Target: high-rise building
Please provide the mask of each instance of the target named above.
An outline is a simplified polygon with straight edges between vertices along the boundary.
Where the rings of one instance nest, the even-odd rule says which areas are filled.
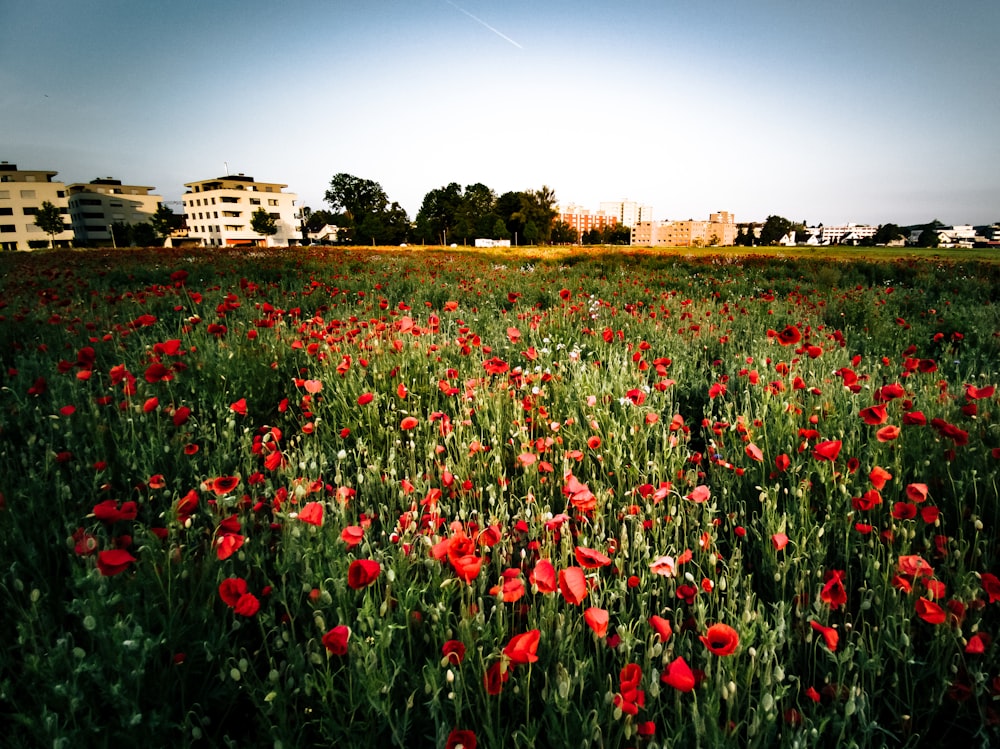
[[[301,241],[301,208],[295,205],[298,194],[281,192],[288,185],[276,183],[257,182],[251,177],[240,174],[186,183],[187,192],[182,197],[189,238],[196,240],[204,246],[287,246],[297,244]],[[253,213],[262,209],[276,222],[277,233],[272,236],[262,236],[254,231],[251,224]]]
[[[117,223],[132,225],[149,222],[161,203],[161,197],[149,193],[155,188],[148,186],[123,185],[121,181],[108,177],[93,180],[89,183],[75,183],[68,185],[69,201],[69,210],[73,231],[78,242],[85,243],[112,243],[111,225]]]
[[[556,221],[566,223],[577,235],[577,241],[581,241],[584,234],[594,229],[602,230],[608,227],[614,227],[619,223],[617,216],[607,214],[602,211],[591,211],[572,203],[556,207],[557,214]]]
[[[600,202],[600,212],[616,217],[618,223],[631,228],[642,222],[652,222],[653,207],[625,199],[624,201]]]
[[[35,224],[35,217],[45,201],[53,204],[68,218],[67,188],[64,183],[52,180],[59,172],[46,170],[19,170],[16,165],[0,161],[0,249],[5,250],[29,249],[33,246],[45,247],[50,239],[56,247],[69,247],[74,234],[67,222],[63,231],[51,237]]]

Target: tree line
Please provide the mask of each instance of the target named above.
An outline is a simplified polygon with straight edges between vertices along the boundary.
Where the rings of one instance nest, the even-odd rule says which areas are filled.
[[[550,187],[507,192],[499,195],[485,184],[477,183],[463,187],[456,181],[430,191],[424,197],[418,213],[412,223],[398,202],[391,201],[379,182],[339,172],[332,178],[323,198],[330,208],[311,211],[305,220],[308,231],[315,232],[328,224],[340,227],[340,241],[349,244],[392,245],[406,243],[439,244],[472,244],[476,238],[507,239],[514,244],[538,244],[553,242],[553,231],[556,226],[555,193]]]

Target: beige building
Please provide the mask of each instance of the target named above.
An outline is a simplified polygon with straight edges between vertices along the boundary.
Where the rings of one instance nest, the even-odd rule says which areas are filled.
[[[30,243],[47,246],[50,237],[36,225],[34,218],[42,204],[47,201],[59,208],[66,217],[65,230],[52,238],[56,247],[69,247],[73,238],[73,233],[68,222],[68,212],[67,189],[64,183],[52,180],[59,172],[44,170],[19,170],[16,165],[0,161],[0,250],[23,250],[31,248]]]
[[[733,215],[727,212],[711,213],[708,221],[643,221],[633,227],[631,245],[636,246],[686,247],[709,246],[729,246],[735,243],[737,228]]]
[[[202,246],[287,246],[301,243],[301,208],[296,206],[297,194],[282,192],[286,184],[257,182],[251,177],[240,174],[186,183],[187,192],[182,197],[189,239],[197,240]],[[263,208],[275,221],[278,232],[269,238],[256,233],[251,226],[253,212]]]
[[[161,197],[149,193],[155,188],[147,186],[123,185],[121,181],[110,178],[94,179],[89,183],[73,183],[68,186],[69,200],[69,210],[73,231],[78,242],[85,243],[108,243],[112,242],[111,225],[117,223],[132,225],[149,222],[161,204]]]

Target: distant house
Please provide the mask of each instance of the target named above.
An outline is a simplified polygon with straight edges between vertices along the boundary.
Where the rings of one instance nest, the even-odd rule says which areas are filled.
[[[343,229],[338,226],[330,224],[326,224],[318,230],[310,232],[310,239],[313,243],[326,244],[333,244],[338,242],[339,234]]]
[[[507,239],[500,239],[478,238],[475,241],[475,247],[480,248],[484,248],[511,247],[511,240]]]

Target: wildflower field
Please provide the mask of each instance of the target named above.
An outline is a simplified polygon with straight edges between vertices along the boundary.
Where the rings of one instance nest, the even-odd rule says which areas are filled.
[[[1000,741],[1000,427],[997,386],[1000,374],[1000,263],[948,259],[852,260],[650,253],[537,255],[311,249],[243,251],[170,250],[0,255],[0,717],[7,745],[70,747],[113,745],[283,747],[748,747],[997,745]]]

